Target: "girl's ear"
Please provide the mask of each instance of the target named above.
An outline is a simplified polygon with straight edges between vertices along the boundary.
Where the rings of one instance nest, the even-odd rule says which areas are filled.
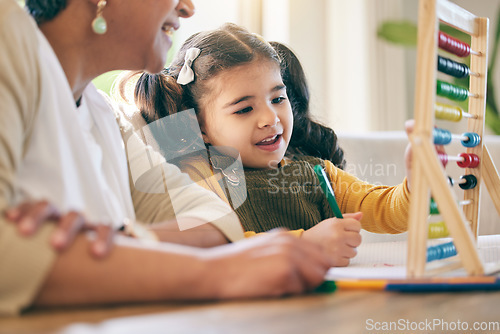
[[[203,140],[205,144],[211,144],[210,141],[205,133],[202,132],[202,134]]]
[[[200,128],[203,140],[205,144],[211,144],[209,138],[206,133],[203,125],[200,125]]]

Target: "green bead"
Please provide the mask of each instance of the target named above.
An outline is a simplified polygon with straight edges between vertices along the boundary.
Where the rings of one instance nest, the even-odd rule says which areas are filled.
[[[459,101],[463,101],[467,99],[469,94],[468,90],[464,88],[439,80],[437,80],[436,93],[437,95],[445,97],[449,99]]]
[[[92,27],[93,31],[97,34],[102,34],[106,33],[107,29],[107,23],[105,19],[101,16],[99,16],[94,19],[92,23]]]
[[[436,215],[439,214],[439,210],[436,202],[431,198],[430,203],[430,212],[428,212],[432,215]]]

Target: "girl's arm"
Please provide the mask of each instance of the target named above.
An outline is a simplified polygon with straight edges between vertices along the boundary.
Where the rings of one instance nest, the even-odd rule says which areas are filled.
[[[337,168],[330,161],[325,161],[327,175],[329,176],[337,201],[342,212],[363,212],[363,217],[361,221],[362,227],[370,232],[381,233],[400,233],[407,230],[409,203],[409,191],[406,179],[400,184],[396,186],[377,186],[364,182],[353,176]]]

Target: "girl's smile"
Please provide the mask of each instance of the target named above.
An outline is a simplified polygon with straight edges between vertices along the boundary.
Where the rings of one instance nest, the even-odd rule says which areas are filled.
[[[276,135],[270,136],[263,140],[255,144],[258,148],[270,152],[278,150],[282,144],[284,144],[281,133]]]
[[[279,64],[274,61],[258,58],[248,63],[225,70],[207,81],[207,85],[211,88],[210,93],[203,97],[200,104],[200,122],[205,142],[209,143],[214,146],[225,146],[234,148],[239,152],[244,166],[251,168],[265,168],[276,167],[283,158],[289,143],[292,131],[293,117],[291,108],[281,76]]]

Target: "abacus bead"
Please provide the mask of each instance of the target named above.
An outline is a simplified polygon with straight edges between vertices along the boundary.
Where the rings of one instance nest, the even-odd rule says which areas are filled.
[[[459,156],[463,158],[465,160],[461,161],[457,161],[457,165],[462,168],[474,168],[478,166],[479,164],[479,158],[476,154],[470,153],[461,153]]]
[[[448,155],[446,153],[442,153],[440,152],[439,151],[438,156],[443,166],[443,167],[447,167],[446,166],[448,162]]]
[[[449,235],[445,222],[436,222],[432,223],[429,223],[429,229],[428,234],[429,232],[429,238],[433,239],[445,237]]]
[[[463,146],[466,147],[473,147],[477,146],[480,142],[480,137],[478,134],[471,132],[466,132],[461,135],[469,138],[467,140],[463,140],[461,141]]]
[[[457,255],[456,248],[453,243],[454,242],[451,242],[441,245],[442,253],[442,258],[447,258],[452,256]]]
[[[444,244],[439,245],[430,247],[427,250],[427,260],[428,262],[441,259],[446,258],[453,256],[457,254],[456,249],[453,243],[449,242]]]
[[[435,248],[428,248],[427,251],[427,257],[426,261],[429,262],[436,260],[438,257],[438,253],[437,255],[438,250]]]
[[[437,80],[436,90],[436,94],[440,96],[442,96],[452,100],[460,101],[464,101],[468,98],[469,94],[468,90],[464,88],[450,84],[451,83],[444,82],[440,80]]]
[[[435,105],[435,117],[438,119],[447,120],[457,122],[461,120],[463,115],[463,111],[460,107],[448,105],[436,102]]]
[[[455,183],[452,177],[448,176],[448,179],[450,186],[454,186],[454,182]]]
[[[434,144],[439,145],[446,145],[450,143],[452,139],[452,136],[450,131],[442,129],[436,128],[434,128],[433,131]]]
[[[475,154],[471,153],[472,154],[469,154],[471,158],[471,163],[469,164],[469,168],[474,168],[478,166],[480,161],[479,157]]]
[[[430,208],[429,213],[432,215],[439,214],[439,210],[436,202],[431,198],[430,203]]]
[[[470,154],[465,153],[461,153],[459,156],[463,158],[463,161],[457,161],[457,165],[462,168],[466,168],[469,167],[472,161]]]
[[[457,78],[464,78],[468,76],[469,76],[470,71],[466,64],[459,63],[452,60],[438,55],[438,71],[453,76]]]
[[[467,57],[470,53],[470,47],[469,45],[458,40],[444,33],[440,32],[439,31],[438,42],[439,47],[443,49],[460,57]]]
[[[460,178],[460,179],[464,179],[467,181],[464,183],[460,183],[459,186],[461,189],[466,190],[472,189],[476,187],[477,183],[477,179],[474,175],[470,174],[466,175],[462,175]]]

